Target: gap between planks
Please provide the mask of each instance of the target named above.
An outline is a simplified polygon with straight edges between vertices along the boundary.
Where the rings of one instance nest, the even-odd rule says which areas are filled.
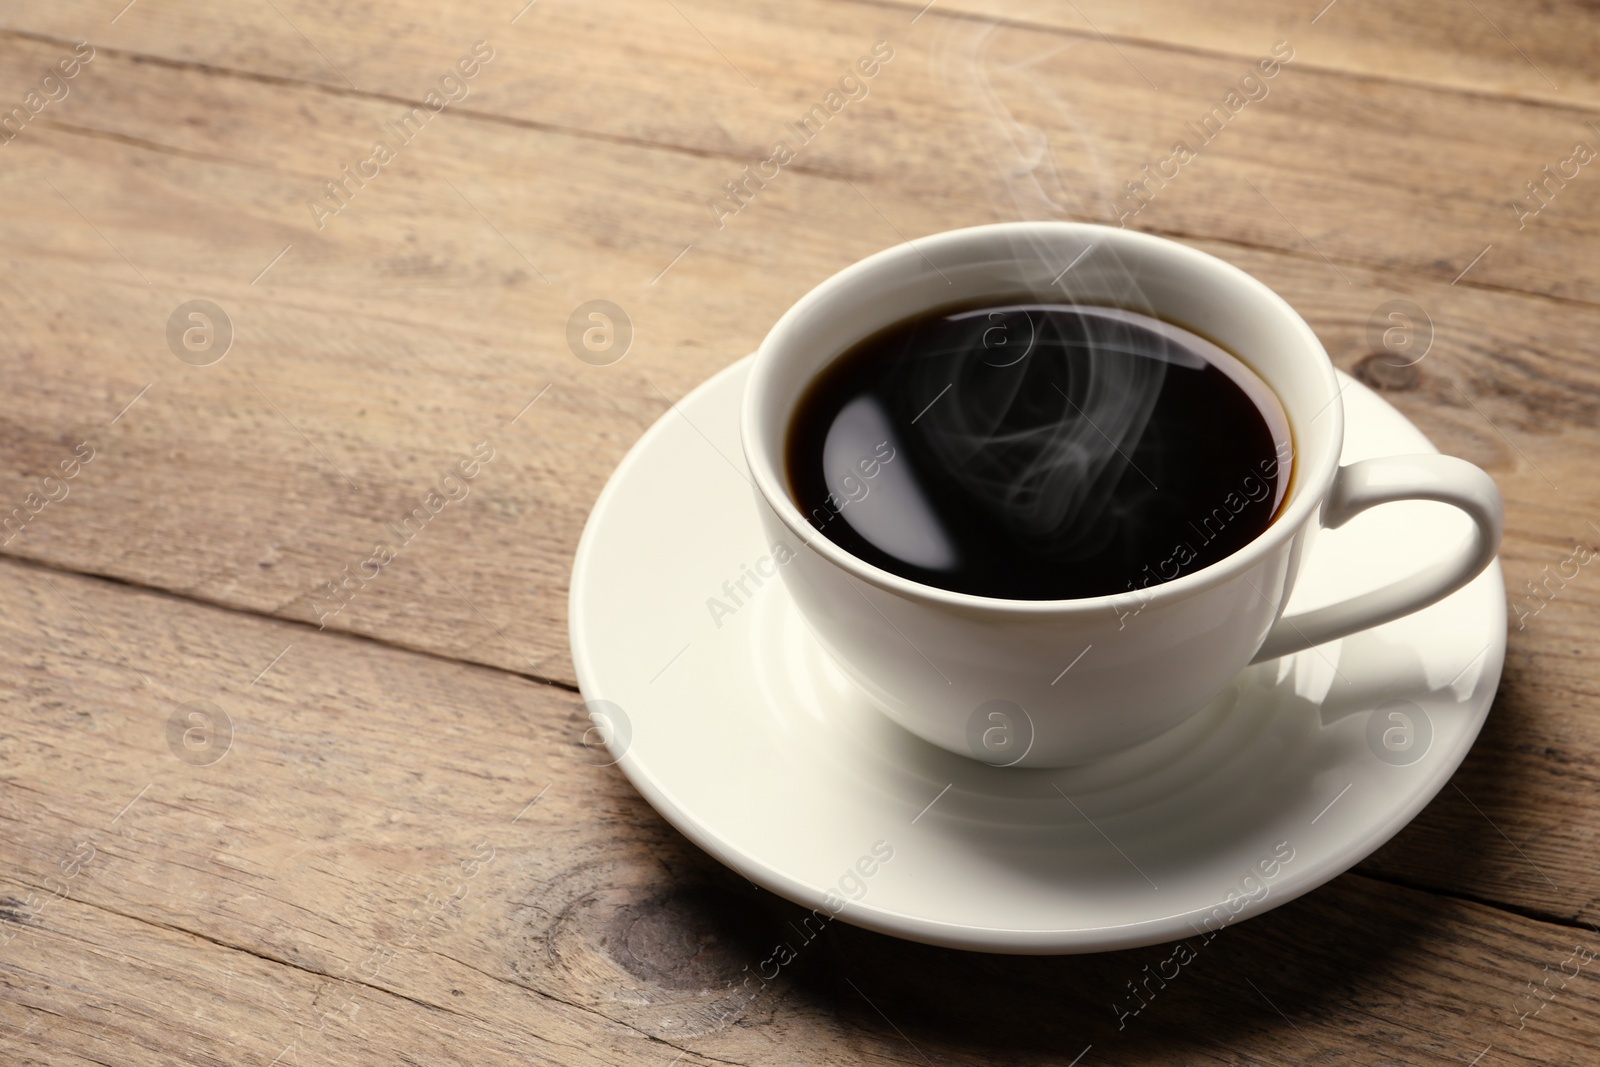
[[[198,607],[219,609],[238,616],[316,630],[308,621],[292,619],[237,605],[209,600],[117,577],[67,568],[27,558],[0,553],[0,566],[13,565],[32,570],[100,582]],[[1518,905],[1420,884],[1398,877],[1351,868],[1344,873],[1414,892],[1456,900],[1550,926],[1570,929],[1593,930],[1594,925]],[[431,650],[411,647],[358,632],[338,630],[317,630],[321,633],[359,641],[457,666],[485,670],[542,684],[576,695],[581,695],[577,685],[474,660],[462,659]],[[215,939],[177,927],[171,928],[210,941]],[[250,952],[248,948],[215,941],[219,945]],[[271,961],[289,963],[267,956],[260,957]],[[101,906],[79,901],[91,907]],[[158,926],[162,924],[140,919]]]
[[[107,46],[99,51],[132,62],[249,81],[284,88],[312,90],[340,97],[418,107],[421,103],[406,97],[380,91],[345,88],[330,84]],[[451,113],[495,125],[561,135],[645,150],[664,151],[694,158],[739,162],[747,159],[742,154],[623,135],[456,106]],[[1307,65],[1302,68],[1325,76],[1444,93],[1468,99],[1488,99],[1600,118],[1600,109],[1579,105],[1348,71],[1333,67]],[[985,16],[977,12],[941,11],[942,16],[1084,40],[1101,40],[1101,35],[1029,21]],[[1227,235],[1195,234],[1179,230],[1148,228],[1139,232],[1192,241],[1211,241],[1299,259],[1310,259],[1296,250],[1252,244]],[[1176,54],[1219,59],[1238,59],[1234,53],[1118,35],[1123,43]],[[1600,308],[1600,302],[1552,295],[1538,290],[1468,281],[1467,288],[1532,296],[1583,308]],[[49,123],[60,131],[115,140],[187,157],[192,153],[151,142],[145,144],[109,132]],[[9,38],[62,47],[74,42],[30,30],[0,29],[0,39]],[[1415,272],[1395,271],[1364,260],[1340,258],[1339,262],[1373,273],[1414,276]],[[850,181],[849,176],[822,168],[793,165],[788,169],[828,180]],[[895,0],[841,0],[855,5],[898,11],[913,9]]]

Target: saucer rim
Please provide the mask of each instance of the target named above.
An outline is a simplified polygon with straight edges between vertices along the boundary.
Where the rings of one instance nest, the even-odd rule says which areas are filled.
[[[1199,932],[1188,919],[1210,914],[1215,905],[1112,925],[1044,930],[992,927],[930,919],[860,901],[850,901],[832,916],[881,934],[945,948],[1016,955],[1065,955],[1136,948],[1177,941]],[[1220,930],[1287,904],[1346,872],[1393,839],[1441,792],[1473,747],[1490,712],[1501,681],[1507,647],[1504,596],[1494,599],[1493,639],[1480,655],[1488,656],[1477,690],[1485,694],[1453,750],[1433,763],[1431,774],[1413,789],[1410,799],[1376,827],[1363,827],[1314,866],[1297,869],[1281,890],[1245,904]],[[633,467],[643,462],[657,439],[667,433],[674,414],[695,426],[681,408],[751,365],[754,354],[743,357],[707,378],[667,410],[638,439],[611,474],[589,513],[574,558],[568,597],[569,643],[582,699],[600,699],[594,667],[580,633],[588,613],[579,596],[591,578],[596,530]],[[612,762],[658,814],[699,848],[746,879],[803,908],[825,910],[825,890],[798,880],[746,851],[730,846],[700,825],[640,761],[631,747]],[[1498,556],[1475,582],[1488,575],[1504,589],[1503,570]],[[1366,388],[1351,376],[1336,370],[1343,391],[1350,386]],[[1409,418],[1374,394],[1415,429]]]

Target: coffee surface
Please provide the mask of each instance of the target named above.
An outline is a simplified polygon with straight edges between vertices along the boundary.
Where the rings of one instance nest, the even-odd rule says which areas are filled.
[[[1142,589],[1196,571],[1237,551],[1268,528],[1285,496],[1293,460],[1289,427],[1277,397],[1241,361],[1212,343],[1160,320],[1118,308],[1019,302],[942,310],[898,323],[853,346],[824,369],[800,400],[789,427],[785,456],[791,495],[816,529],[862,560],[920,583],[985,597],[1034,600],[1074,599]]]

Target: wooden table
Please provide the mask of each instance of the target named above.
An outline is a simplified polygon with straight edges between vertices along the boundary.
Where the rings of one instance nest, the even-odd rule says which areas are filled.
[[[0,313],[3,353],[0,602],[0,1062],[65,1064],[1474,1063],[1594,1064],[1600,902],[1595,542],[1600,536],[1600,240],[1600,23],[1576,0],[1529,6],[1494,0],[1001,4],[993,0],[681,0],[237,1],[11,0],[0,13]],[[665,824],[614,769],[594,766],[566,642],[566,580],[583,519],[618,459],[670,402],[753,347],[784,307],[832,271],[905,237],[1019,216],[1117,221],[1188,242],[1257,274],[1304,312],[1339,365],[1373,384],[1443,448],[1490,469],[1505,492],[1511,633],[1504,682],[1486,729],[1450,787],[1389,846],[1324,888],[1227,933],[1122,1027],[1111,1005],[1169,950],[1015,959],[934,949],[837,925],[756,999],[736,998],[746,967],[768,955],[795,909],[718,866]],[[613,301],[633,331],[624,359],[576,356],[568,319],[588,300]],[[1209,115],[1215,128],[1169,180],[1125,189],[1165,162]],[[393,561],[368,562],[434,492],[439,502]],[[1383,334],[1392,300],[1404,300],[1416,335]],[[472,481],[444,477],[478,447]]]

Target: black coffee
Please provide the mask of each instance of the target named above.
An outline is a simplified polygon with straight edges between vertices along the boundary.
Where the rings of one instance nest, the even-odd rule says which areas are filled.
[[[1242,362],[1210,342],[1157,319],[1114,308],[1020,302],[941,310],[888,327],[844,353],[819,375],[798,404],[787,437],[786,465],[792,495],[818,531],[866,562],[924,584],[987,597],[1038,600],[1081,598],[1122,592],[1168,581],[1221,560],[1264,532],[1277,513],[1290,480],[1292,451],[1288,424],[1277,398]]]

